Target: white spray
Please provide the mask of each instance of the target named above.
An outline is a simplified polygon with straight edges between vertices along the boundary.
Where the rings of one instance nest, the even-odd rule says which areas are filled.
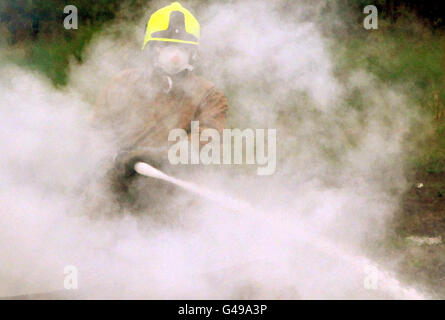
[[[260,177],[243,167],[213,167],[183,172],[180,180],[159,176],[206,197],[217,198],[240,214],[187,193],[177,193],[168,203],[165,220],[161,222],[148,215],[139,217],[115,207],[97,171],[106,156],[118,152],[105,133],[89,128],[87,118],[95,98],[111,76],[126,68],[144,66],[145,60],[140,47],[146,17],[135,25],[116,25],[93,40],[83,65],[72,64],[68,87],[62,91],[55,90],[43,78],[15,67],[3,67],[1,75],[0,142],[0,296],[63,290],[64,268],[68,265],[78,268],[79,296],[86,298],[359,298],[423,298],[422,294],[401,284],[388,272],[377,269],[378,288],[365,288],[366,268],[375,265],[364,253],[367,243],[381,239],[406,185],[401,163],[404,153],[404,138],[410,130],[411,118],[406,111],[408,103],[401,91],[384,88],[368,73],[357,70],[339,80],[333,74],[334,63],[329,50],[330,40],[323,37],[315,19],[324,17],[301,2],[231,1],[197,6],[193,1],[182,4],[194,9],[202,24],[200,70],[227,93],[230,103],[229,126],[240,128],[277,128],[277,173],[270,177]],[[79,201],[79,195],[85,187],[85,176],[94,181],[93,198],[97,205],[92,208]],[[362,111],[352,108],[345,103],[351,91],[359,91],[367,107]],[[254,210],[240,210],[237,198],[246,200]],[[160,0],[147,9],[147,14],[167,3]],[[112,29],[118,30],[125,35],[116,39]]]

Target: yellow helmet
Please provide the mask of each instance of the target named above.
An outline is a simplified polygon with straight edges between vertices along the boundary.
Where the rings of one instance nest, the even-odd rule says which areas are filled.
[[[144,42],[142,49],[144,49],[147,43],[151,41],[173,42],[186,44],[199,45],[200,33],[200,24],[194,16],[178,2],[175,2],[158,10],[152,14],[148,22]]]

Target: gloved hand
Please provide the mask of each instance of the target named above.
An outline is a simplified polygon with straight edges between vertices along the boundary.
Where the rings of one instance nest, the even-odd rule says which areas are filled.
[[[156,168],[160,169],[167,159],[167,153],[165,148],[154,148],[146,147],[142,148],[121,151],[116,157],[114,161],[114,167],[118,175],[124,178],[128,178],[136,174],[134,169],[134,165],[138,162],[144,162]]]

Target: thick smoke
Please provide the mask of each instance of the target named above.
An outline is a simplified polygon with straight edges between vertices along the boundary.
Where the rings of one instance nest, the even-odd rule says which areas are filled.
[[[117,151],[107,133],[90,128],[88,117],[96,96],[114,74],[129,67],[148,68],[140,47],[146,17],[134,25],[115,24],[95,38],[87,51],[87,60],[83,65],[72,64],[68,88],[58,91],[40,77],[11,66],[3,67],[0,77],[1,106],[0,179],[0,296],[7,296],[37,292],[62,291],[68,298],[72,292],[63,291],[64,267],[71,264],[79,270],[79,287],[75,296],[87,298],[422,298],[416,290],[404,288],[390,273],[367,258],[367,247],[384,236],[386,223],[391,217],[406,186],[403,170],[405,139],[413,120],[406,111],[408,103],[400,91],[382,87],[370,74],[357,70],[340,80],[333,73],[334,64],[329,41],[321,33],[319,11],[298,2],[234,1],[221,4],[182,3],[193,8],[202,24],[202,44],[198,69],[227,93],[230,101],[229,128],[277,128],[278,152],[277,172],[274,176],[260,177],[248,166],[211,167],[183,172],[181,177],[216,191],[236,196],[252,204],[255,210],[237,213],[183,191],[169,199],[164,220],[152,219],[150,215],[134,216],[113,206],[100,177],[110,156]],[[369,267],[378,273],[378,290],[367,289],[365,283]],[[89,206],[82,196],[87,184],[93,191],[95,205]],[[363,107],[349,105],[348,100],[352,92],[360,95]],[[167,3],[151,3],[147,13]]]

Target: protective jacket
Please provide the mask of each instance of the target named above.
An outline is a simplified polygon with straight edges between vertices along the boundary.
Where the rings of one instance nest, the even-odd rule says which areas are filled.
[[[191,121],[199,121],[200,131],[209,128],[213,128],[221,132],[225,124],[227,109],[227,100],[222,91],[216,88],[214,84],[191,72],[186,71],[172,79],[159,72],[154,71],[150,73],[135,69],[131,69],[122,72],[116,76],[99,96],[94,113],[94,122],[111,128],[121,148],[127,149],[149,147],[160,147],[169,145],[168,138],[170,130],[180,127],[190,133],[190,127]]]

